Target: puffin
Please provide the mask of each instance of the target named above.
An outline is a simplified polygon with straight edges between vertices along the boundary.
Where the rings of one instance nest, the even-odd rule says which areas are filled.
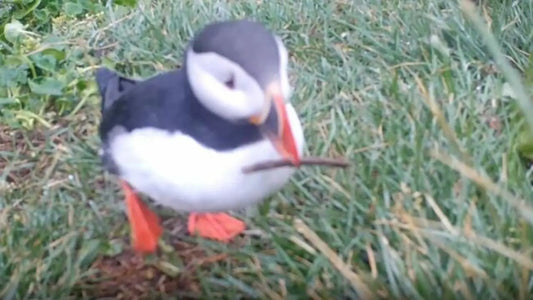
[[[160,73],[144,80],[128,79],[103,66],[96,70],[95,77],[101,99],[101,120],[99,126],[101,145],[99,152],[104,169],[117,177],[124,193],[127,217],[130,225],[133,249],[139,253],[152,253],[156,251],[159,239],[163,232],[159,218],[141,199],[140,195],[146,196],[158,205],[189,214],[187,224],[189,234],[226,243],[246,229],[244,222],[228,214],[232,210],[242,209],[257,203],[284,187],[299,165],[305,142],[301,122],[290,100],[292,89],[288,77],[288,52],[281,38],[257,21],[242,19],[210,23],[197,32],[185,48],[181,67]],[[247,173],[242,168],[268,160],[285,160],[291,162],[289,166]]]

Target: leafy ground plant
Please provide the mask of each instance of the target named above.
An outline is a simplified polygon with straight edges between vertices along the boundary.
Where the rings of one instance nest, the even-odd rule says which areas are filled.
[[[5,299],[52,299],[112,297],[133,298],[159,298],[171,295],[186,298],[414,298],[496,298],[529,299],[533,293],[533,224],[530,156],[528,144],[531,91],[532,50],[533,5],[532,1],[478,1],[477,6],[467,1],[270,1],[140,1],[119,7],[102,1],[50,1],[24,2],[26,6],[49,9],[44,23],[36,9],[3,22],[0,58],[0,294]],[[102,172],[96,153],[99,145],[96,132],[99,119],[99,102],[92,76],[95,68],[103,65],[140,79],[180,65],[184,47],[194,32],[213,20],[250,17],[261,21],[283,37],[291,53],[291,80],[295,88],[293,100],[305,129],[308,155],[348,157],[352,168],[342,170],[307,167],[300,170],[290,184],[256,209],[237,213],[251,225],[246,234],[227,246],[185,235],[185,216],[161,209],[166,231],[158,254],[143,259],[131,253],[122,199],[115,179]],[[9,13],[21,8],[18,1],[9,5]]]

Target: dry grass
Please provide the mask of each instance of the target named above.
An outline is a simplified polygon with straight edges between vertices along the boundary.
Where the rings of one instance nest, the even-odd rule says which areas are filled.
[[[37,71],[67,83],[60,96],[33,94],[23,82],[0,92],[0,101],[16,99],[17,103],[3,108],[0,132],[0,280],[0,296],[7,298],[147,298],[170,297],[193,298],[309,298],[314,299],[351,298],[496,298],[529,299],[532,293],[533,244],[531,168],[514,149],[520,126],[517,117],[520,106],[531,114],[516,76],[527,72],[530,53],[533,4],[529,1],[480,1],[479,14],[495,35],[496,41],[470,22],[472,8],[465,10],[456,2],[406,1],[315,2],[247,1],[231,2],[215,1],[141,1],[135,9],[114,8],[80,18],[58,18],[52,23],[60,41],[49,41],[44,33],[12,56],[41,53],[51,45],[61,45],[66,57],[49,74],[34,65]],[[98,99],[91,72],[102,64],[132,76],[145,77],[180,64],[182,51],[193,32],[211,20],[246,16],[260,19],[284,38],[291,52],[291,79],[295,87],[293,100],[304,125],[309,155],[348,158],[350,169],[303,168],[282,191],[250,212],[238,212],[251,228],[229,246],[186,236],[182,215],[160,209],[166,229],[158,254],[144,259],[131,254],[122,201],[115,179],[102,172],[97,155]]]

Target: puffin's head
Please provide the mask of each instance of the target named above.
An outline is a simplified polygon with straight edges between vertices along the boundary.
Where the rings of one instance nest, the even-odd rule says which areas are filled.
[[[296,166],[300,160],[290,126],[286,110],[286,104],[291,94],[287,71],[287,51],[280,38],[274,35],[259,23],[246,20],[213,23],[198,33],[188,48],[186,54],[186,67],[188,79],[195,95],[198,99],[207,109],[223,118],[233,121],[240,121],[244,120],[260,128],[263,134],[269,138],[282,156],[291,160]]]

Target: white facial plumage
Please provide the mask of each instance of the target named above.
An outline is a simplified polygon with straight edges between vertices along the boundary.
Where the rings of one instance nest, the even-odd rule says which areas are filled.
[[[256,80],[241,67],[237,64],[226,58],[213,52],[203,53],[195,53],[191,46],[187,51],[186,55],[187,75],[190,85],[195,95],[202,104],[212,112],[228,120],[246,119],[263,112],[266,105],[270,105],[270,101],[266,98],[265,92]],[[276,36],[275,38],[280,58],[279,75],[280,84],[285,101],[288,102],[291,92],[287,71],[288,59],[287,51],[280,38]]]

